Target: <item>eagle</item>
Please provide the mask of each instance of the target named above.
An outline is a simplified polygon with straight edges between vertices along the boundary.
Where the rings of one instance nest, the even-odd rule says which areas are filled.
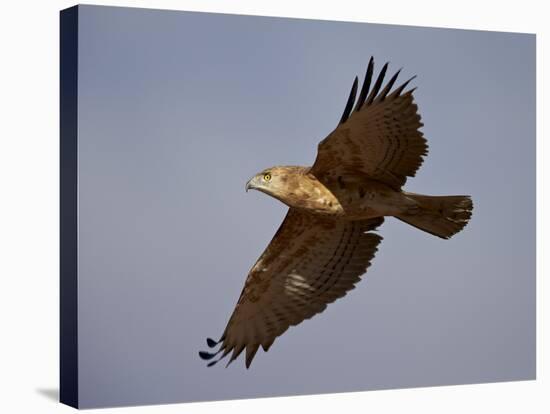
[[[382,239],[375,231],[383,222],[385,216],[391,216],[432,235],[446,240],[463,229],[471,217],[473,205],[470,195],[434,196],[406,192],[402,188],[408,177],[414,177],[428,151],[428,145],[420,129],[423,124],[413,97],[414,88],[405,91],[414,76],[393,90],[400,69],[384,84],[388,63],[383,66],[371,87],[375,62],[371,56],[358,98],[358,77],[355,77],[344,111],[336,128],[318,144],[317,155],[312,166],[273,166],[262,171],[246,182],[246,191],[253,189],[264,193],[289,206],[286,216],[269,244],[249,272],[237,303],[219,340],[207,339],[208,348],[220,347],[215,351],[200,351],[198,355],[212,366],[232,352],[226,367],[245,350],[245,367],[249,367],[260,345],[266,353],[277,338],[289,328],[324,311],[327,305],[344,296],[359,282],[368,269]]]

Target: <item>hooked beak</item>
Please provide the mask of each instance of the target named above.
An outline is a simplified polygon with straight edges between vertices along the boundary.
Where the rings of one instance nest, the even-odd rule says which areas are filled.
[[[246,184],[245,186],[245,190],[247,193],[249,189],[253,189],[255,188],[252,182],[254,179],[255,178],[251,178]]]

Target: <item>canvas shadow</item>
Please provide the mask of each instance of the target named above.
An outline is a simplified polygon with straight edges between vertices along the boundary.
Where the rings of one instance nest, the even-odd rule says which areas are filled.
[[[57,402],[59,401],[59,389],[55,388],[39,388],[35,391],[50,400]]]

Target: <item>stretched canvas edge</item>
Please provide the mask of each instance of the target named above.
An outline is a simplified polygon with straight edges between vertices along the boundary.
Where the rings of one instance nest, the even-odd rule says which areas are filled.
[[[79,404],[78,381],[78,271],[77,263],[78,241],[78,201],[78,162],[77,157],[78,105],[78,5],[70,8],[60,11],[60,381],[60,402],[76,408]]]

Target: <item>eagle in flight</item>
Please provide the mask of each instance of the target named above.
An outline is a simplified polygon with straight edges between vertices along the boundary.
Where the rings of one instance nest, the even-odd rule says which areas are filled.
[[[426,140],[419,129],[423,126],[412,96],[415,88],[405,91],[412,78],[393,90],[399,71],[383,86],[388,64],[383,66],[372,87],[374,60],[370,57],[363,84],[357,100],[358,80],[356,76],[339,125],[318,144],[317,156],[312,166],[277,166],[265,169],[246,182],[246,190],[255,189],[279,200],[289,207],[285,218],[270,243],[250,271],[235,308],[219,341],[207,338],[209,348],[220,347],[216,352],[200,351],[198,355],[212,366],[232,352],[228,365],[246,349],[245,366],[249,367],[259,347],[268,352],[275,339],[290,327],[314,316],[355,287],[371,263],[382,237],[372,231],[383,223],[385,216],[391,216],[433,235],[446,240],[464,228],[471,216],[473,205],[470,196],[431,196],[406,192],[402,188],[407,178],[414,176],[428,151]]]

